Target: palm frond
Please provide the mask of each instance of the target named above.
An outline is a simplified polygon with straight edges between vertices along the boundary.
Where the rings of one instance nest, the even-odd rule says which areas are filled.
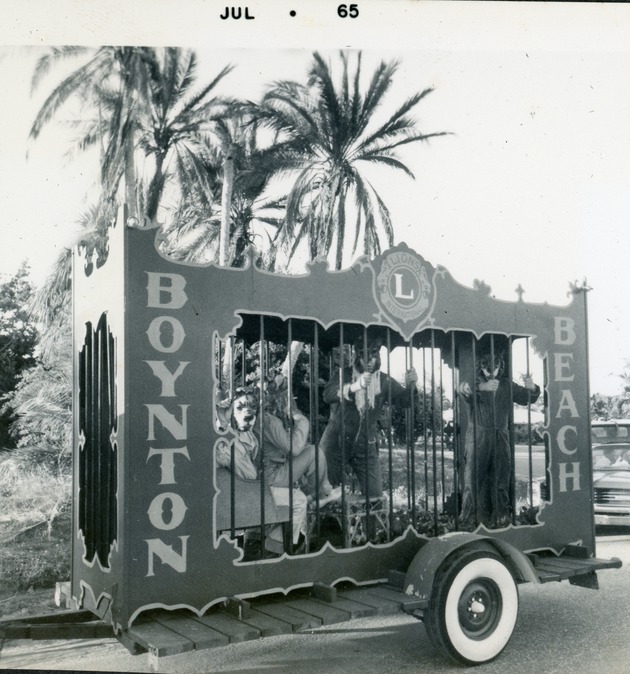
[[[39,135],[43,127],[50,121],[60,108],[72,96],[84,97],[94,81],[96,76],[102,69],[105,62],[110,60],[109,54],[100,49],[89,62],[72,73],[59,84],[54,89],[44,102],[37,114],[30,131],[29,138],[36,139]]]
[[[48,52],[37,60],[31,80],[31,94],[35,91],[43,79],[47,76],[51,69],[59,61],[71,57],[75,57],[83,55],[89,51],[88,47],[67,45],[60,47],[50,47]]]

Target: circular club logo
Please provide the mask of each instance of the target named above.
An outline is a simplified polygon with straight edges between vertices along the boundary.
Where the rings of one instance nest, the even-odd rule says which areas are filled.
[[[409,321],[420,318],[430,306],[433,288],[427,272],[427,264],[415,254],[406,252],[392,252],[384,258],[381,269],[376,280],[378,291],[377,295],[380,305],[392,315],[404,321]]]

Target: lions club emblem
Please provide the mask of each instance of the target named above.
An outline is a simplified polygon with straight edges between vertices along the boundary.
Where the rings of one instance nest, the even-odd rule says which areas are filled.
[[[435,295],[433,279],[434,269],[416,253],[406,247],[385,253],[375,279],[375,293],[378,304],[387,315],[404,329],[400,330],[407,336],[413,333],[420,325],[428,320],[435,301]]]

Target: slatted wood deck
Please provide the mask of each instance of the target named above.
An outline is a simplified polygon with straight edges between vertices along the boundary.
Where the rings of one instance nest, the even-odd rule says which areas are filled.
[[[153,611],[143,615],[127,630],[122,641],[128,647],[135,645],[148,652],[153,669],[157,669],[158,659],[165,656],[283,634],[308,630],[361,617],[396,614],[402,610],[412,612],[426,607],[426,603],[415,597],[408,596],[392,585],[376,585],[367,587],[339,590],[328,588],[328,592],[300,591],[281,597],[263,597],[237,604],[238,611],[225,606],[214,608],[199,617],[188,611]]]
[[[155,610],[142,614],[130,628],[117,637],[132,653],[148,653],[150,667],[157,672],[159,658],[171,655],[312,629],[357,618],[379,615],[391,615],[404,611],[420,617],[428,602],[402,593],[404,574],[391,571],[388,583],[361,587],[350,586],[340,589],[317,584],[309,590],[299,590],[286,595],[264,596],[246,601],[234,599],[199,616],[189,611]],[[0,621],[0,637],[22,639],[95,638],[113,636],[112,626],[100,622],[88,611],[70,610],[52,615],[31,617],[19,620]],[[568,547],[562,557],[537,553],[528,555],[541,583],[564,580],[589,587],[597,587],[595,571],[622,567],[619,559],[584,558],[580,548]]]

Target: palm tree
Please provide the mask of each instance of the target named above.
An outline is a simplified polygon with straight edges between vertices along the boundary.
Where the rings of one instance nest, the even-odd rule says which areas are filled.
[[[147,189],[146,204],[146,215],[151,221],[155,218],[160,200],[166,183],[170,177],[175,176],[179,184],[185,186],[186,191],[196,188],[207,194],[210,180],[216,175],[216,154],[214,146],[213,126],[231,113],[239,104],[233,99],[214,97],[214,89],[234,67],[225,66],[212,81],[198,90],[192,90],[196,80],[197,60],[194,51],[175,48],[167,48],[162,50],[152,50],[147,62],[149,73],[149,86],[148,97],[139,116],[139,132],[138,144],[147,157],[154,157],[154,172]],[[175,168],[168,167],[172,159]]]
[[[270,181],[281,165],[272,139],[262,146],[255,105],[233,103],[227,115],[210,121],[209,131],[215,139],[207,159],[208,189],[202,192],[187,190],[180,195],[179,207],[173,219],[174,224],[165,231],[165,252],[188,260],[207,261],[219,258],[219,263],[239,267],[244,264],[246,250],[254,241],[253,223],[270,225],[276,231],[282,224],[286,199],[269,197],[265,194]]]
[[[302,241],[307,240],[310,259],[329,254],[335,241],[335,269],[341,269],[347,229],[354,233],[353,255],[363,231],[363,252],[373,256],[381,251],[381,231],[388,245],[393,245],[393,228],[388,208],[361,168],[367,164],[387,166],[403,172],[413,178],[413,174],[401,160],[398,151],[403,146],[443,135],[447,132],[422,134],[410,113],[433,89],[428,88],[411,96],[384,122],[375,122],[376,114],[384,103],[398,67],[398,62],[381,62],[372,74],[366,92],[361,92],[361,52],[352,70],[346,53],[340,52],[341,68],[340,84],[335,83],[331,66],[316,52],[308,72],[307,85],[292,81],[275,82],[264,95],[259,110],[260,120],[279,135],[275,153],[283,159],[284,171],[296,176],[288,198],[285,222],[279,233],[279,243],[289,244],[289,259],[293,256]],[[349,228],[345,217],[351,206],[355,209],[354,226]]]
[[[76,144],[76,149],[83,150],[100,142],[102,147],[101,170],[103,187],[107,196],[113,197],[124,174],[127,205],[133,210],[137,203],[146,203],[145,215],[150,221],[155,218],[164,188],[173,173],[187,189],[207,190],[211,146],[208,128],[213,119],[223,117],[233,102],[211,96],[216,86],[231,70],[231,66],[224,68],[210,83],[195,91],[197,60],[193,51],[176,48],[157,49],[142,47],[101,47],[95,51],[89,60],[63,80],[46,99],[35,120],[30,133],[33,140],[66,102],[75,97],[94,109],[93,118],[80,121],[82,134]],[[33,78],[33,88],[37,86],[55,61],[86,54],[86,49],[68,47],[52,50],[38,61]],[[145,190],[140,189],[136,168],[136,149],[153,159],[153,173]],[[172,157],[176,166],[169,172],[168,165]]]
[[[134,153],[138,111],[148,94],[148,77],[147,62],[152,50],[141,47],[122,47],[104,46],[95,50],[82,47],[69,47],[52,48],[37,61],[32,80],[32,90],[36,89],[55,64],[69,58],[83,58],[85,62],[59,83],[48,96],[39,111],[31,128],[30,136],[33,140],[37,139],[42,130],[69,101],[79,101],[83,109],[93,109],[94,117],[74,124],[81,126],[83,133],[76,145],[76,149],[83,150],[100,143],[101,147],[101,174],[103,191],[109,198],[113,198],[123,175],[125,176],[126,202],[134,212],[136,204],[136,179]]]

